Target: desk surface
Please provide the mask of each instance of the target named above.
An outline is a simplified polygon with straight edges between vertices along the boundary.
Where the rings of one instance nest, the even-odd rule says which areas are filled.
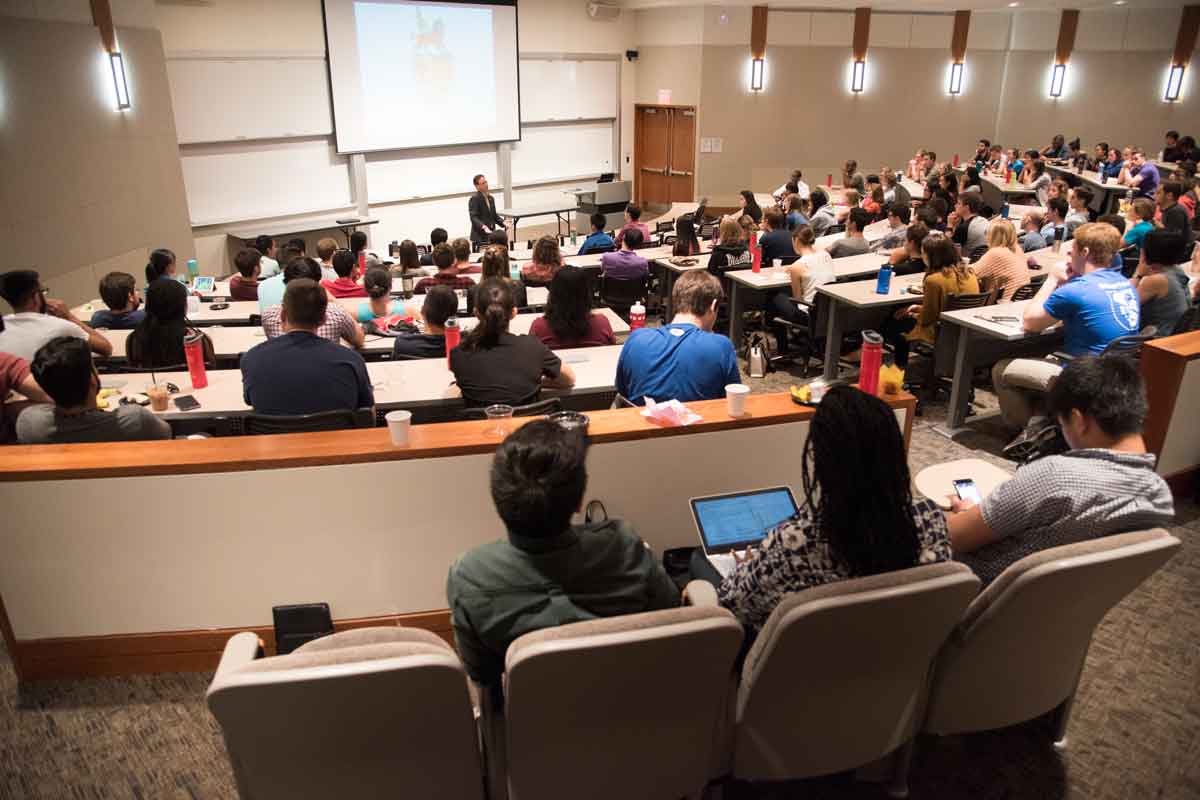
[[[508,218],[520,218],[573,212],[578,208],[577,203],[558,202],[534,206],[511,208],[497,208],[497,216]]]
[[[697,256],[685,257],[694,259],[698,262],[694,265],[678,265],[670,262],[671,257],[660,257],[653,259],[654,263],[660,265],[666,269],[679,274],[695,270],[700,270],[707,269],[708,264],[711,257],[711,253],[703,253]]]
[[[227,235],[244,240],[251,240],[260,235],[266,235],[274,238],[295,233],[305,233],[326,230],[340,230],[352,227],[360,227],[376,224],[380,221],[375,218],[361,218],[353,222],[337,223],[337,219],[350,219],[356,215],[350,213],[340,215],[305,218],[287,222],[253,228],[241,228],[227,231]]]
[[[1063,166],[1047,164],[1047,169],[1057,174],[1065,174],[1073,176],[1085,183],[1089,184],[1092,188],[1107,192],[1125,192],[1131,188],[1117,183],[1115,179],[1111,179],[1103,183],[1099,172],[1088,170],[1080,172],[1068,166]]]
[[[971,479],[975,481],[981,497],[985,498],[1001,484],[1011,477],[1010,472],[983,460],[974,458],[966,458],[933,465],[922,470],[916,475],[914,481],[917,491],[947,510],[950,506],[949,498],[955,494],[954,481],[961,479]]]
[[[1005,196],[1028,195],[1036,194],[1033,188],[1018,181],[1011,183],[997,177],[986,175],[981,175],[981,181],[989,184]]]
[[[911,286],[920,286],[924,278],[923,273],[902,276],[894,276],[891,280],[888,294],[882,296],[876,292],[877,280],[870,280],[825,284],[817,287],[817,292],[829,296],[833,301],[843,303],[858,308],[862,308],[921,303],[922,295],[909,293],[907,289]]]

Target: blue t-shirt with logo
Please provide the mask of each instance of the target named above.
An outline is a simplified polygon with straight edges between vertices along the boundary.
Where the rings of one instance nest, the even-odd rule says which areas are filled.
[[[1118,271],[1111,269],[1093,271],[1081,277],[1075,277],[1058,287],[1047,299],[1044,306],[1047,313],[1064,323],[1065,341],[1064,351],[1075,356],[1100,353],[1108,343],[1117,338],[1136,334],[1140,329],[1140,305],[1137,293],[1128,280]]]
[[[677,399],[683,402],[698,400],[721,399],[725,394],[724,387],[728,384],[741,382],[735,351],[732,343],[727,337],[705,331],[692,324],[673,324],[657,328],[644,328],[634,331],[623,346],[618,362],[616,386],[619,393],[637,405],[644,405],[647,395],[658,402]]]

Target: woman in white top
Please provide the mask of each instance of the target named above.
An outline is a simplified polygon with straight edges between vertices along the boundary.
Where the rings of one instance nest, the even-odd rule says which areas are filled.
[[[1051,177],[1046,171],[1044,162],[1040,159],[1027,166],[1030,172],[1027,184],[1036,195],[1038,205],[1044,207],[1049,199],[1049,191],[1052,181]]]
[[[807,325],[809,321],[808,311],[791,298],[802,300],[809,304],[814,303],[817,287],[835,280],[833,260],[828,252],[814,249],[815,235],[810,225],[801,225],[792,232],[793,248],[800,258],[785,268],[791,281],[791,292],[777,292],[771,299],[769,306],[773,316],[801,326]],[[786,348],[786,329],[780,325],[773,325],[781,351]]]

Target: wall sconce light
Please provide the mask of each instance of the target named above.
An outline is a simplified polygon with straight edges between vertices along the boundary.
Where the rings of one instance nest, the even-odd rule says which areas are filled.
[[[1171,65],[1164,97],[1164,101],[1169,102],[1175,102],[1179,100],[1181,91],[1184,69],[1184,65]]]
[[[1050,98],[1060,98],[1063,92],[1066,66],[1065,64],[1055,64],[1053,68],[1049,93]]]
[[[764,87],[765,60],[762,58],[754,58],[752,61],[750,87],[751,91],[762,91]]]
[[[960,62],[951,64],[948,89],[948,93],[952,95],[957,95],[961,93],[962,89],[964,64]]]
[[[851,91],[855,93],[859,93],[863,92],[865,83],[865,62],[861,60],[856,60],[853,64],[851,83]]]
[[[131,105],[122,54],[114,51],[110,56],[110,60],[116,96],[118,110],[130,109]]]

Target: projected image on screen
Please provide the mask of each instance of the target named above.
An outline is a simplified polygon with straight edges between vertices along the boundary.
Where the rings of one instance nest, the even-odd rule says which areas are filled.
[[[516,10],[514,5],[403,0],[326,0],[326,21],[338,147],[340,152],[349,152],[511,140],[518,138]]]

